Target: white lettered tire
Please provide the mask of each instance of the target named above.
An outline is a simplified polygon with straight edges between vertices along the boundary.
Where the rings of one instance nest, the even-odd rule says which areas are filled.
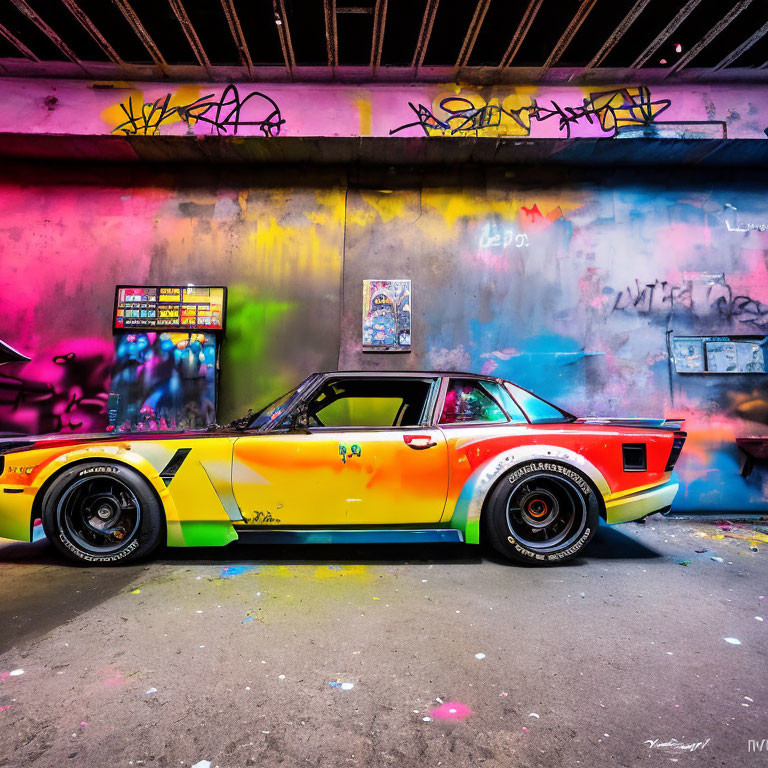
[[[116,463],[93,461],[78,464],[64,470],[58,475],[47,489],[42,504],[42,522],[47,537],[54,547],[69,559],[85,564],[110,564],[132,562],[148,556],[160,545],[164,534],[164,518],[160,503],[145,478],[132,468]]]
[[[551,565],[571,559],[579,555],[593,538],[599,523],[600,509],[597,492],[584,475],[573,467],[561,462],[537,460],[518,465],[508,472],[492,490],[484,509],[485,529],[492,545],[504,556],[514,561],[538,565]]]

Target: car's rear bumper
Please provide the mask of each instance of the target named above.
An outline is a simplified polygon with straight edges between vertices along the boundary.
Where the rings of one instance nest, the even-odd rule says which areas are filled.
[[[606,513],[606,522],[610,525],[639,519],[653,513],[667,509],[672,503],[679,487],[678,483],[669,481],[665,483],[622,495],[618,497],[609,497],[605,499]]]
[[[31,541],[31,518],[35,489],[26,486],[1,484],[0,489],[0,538],[4,538],[25,541]]]

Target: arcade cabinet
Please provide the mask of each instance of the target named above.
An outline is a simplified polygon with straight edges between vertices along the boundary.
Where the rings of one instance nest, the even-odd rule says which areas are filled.
[[[119,433],[173,431],[204,428],[216,421],[219,357],[225,328],[226,288],[219,286],[133,286],[121,285],[116,287],[113,321],[115,352],[108,405],[108,430]]]

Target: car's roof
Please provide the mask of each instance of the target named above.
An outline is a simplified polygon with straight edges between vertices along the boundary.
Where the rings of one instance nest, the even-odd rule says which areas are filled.
[[[369,370],[340,370],[336,371],[329,371],[319,372],[314,375],[331,376],[361,376],[384,377],[412,377],[416,378],[431,377],[444,377],[448,376],[452,377],[473,378],[497,381],[503,381],[503,379],[482,374],[460,371],[434,371],[424,370],[420,371],[410,370],[389,370],[385,371]]]

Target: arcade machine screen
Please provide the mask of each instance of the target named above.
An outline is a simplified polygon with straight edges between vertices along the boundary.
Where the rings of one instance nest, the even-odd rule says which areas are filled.
[[[217,286],[127,286],[117,286],[113,317],[115,351],[108,408],[110,432],[172,431],[203,428],[215,422],[220,347],[224,332],[226,301],[226,288]]]

